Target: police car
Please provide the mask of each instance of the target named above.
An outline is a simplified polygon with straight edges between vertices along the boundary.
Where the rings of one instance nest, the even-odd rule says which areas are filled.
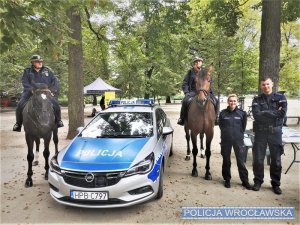
[[[98,114],[92,119],[88,125],[83,128],[79,128],[79,133],[71,142],[67,147],[62,150],[50,160],[49,178],[50,192],[51,196],[58,202],[66,205],[90,208],[100,208],[123,207],[141,203],[154,198],[158,199],[162,197],[163,193],[163,173],[166,167],[168,159],[172,153],[173,133],[173,129],[164,111],[158,106],[153,104],[153,100],[112,100],[109,107]]]

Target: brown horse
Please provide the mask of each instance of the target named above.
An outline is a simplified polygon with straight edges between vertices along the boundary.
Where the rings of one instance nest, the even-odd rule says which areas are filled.
[[[213,66],[210,66],[208,69],[202,68],[196,76],[195,80],[196,84],[197,95],[193,99],[189,107],[187,119],[184,126],[186,134],[186,138],[188,147],[188,155],[190,154],[189,141],[191,136],[193,148],[192,150],[193,156],[193,165],[192,176],[197,177],[198,175],[196,157],[198,153],[197,142],[197,136],[199,133],[203,140],[204,133],[206,137],[206,148],[205,152],[206,160],[206,169],[205,180],[211,180],[212,178],[210,172],[211,140],[212,141],[214,133],[215,115],[215,109],[209,94],[210,86],[210,75],[213,70]]]

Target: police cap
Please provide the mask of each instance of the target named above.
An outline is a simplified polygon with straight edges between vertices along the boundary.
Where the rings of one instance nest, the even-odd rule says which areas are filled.
[[[37,54],[33,55],[32,54],[31,61],[32,62],[37,61],[42,62],[43,60],[40,55],[35,55]]]
[[[198,61],[202,61],[203,63],[203,59],[199,57],[195,57],[193,60],[193,64],[194,63]]]

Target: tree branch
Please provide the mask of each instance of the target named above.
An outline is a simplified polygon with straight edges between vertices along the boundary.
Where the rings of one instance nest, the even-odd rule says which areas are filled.
[[[92,26],[91,22],[90,21],[90,17],[91,17],[89,12],[86,6],[84,8],[87,18],[87,22],[90,29],[96,36],[97,40],[99,41],[103,40],[109,43],[109,40],[103,35],[95,31],[95,30]]]

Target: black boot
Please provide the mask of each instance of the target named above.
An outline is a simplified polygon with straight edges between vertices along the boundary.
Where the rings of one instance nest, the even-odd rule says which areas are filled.
[[[21,130],[22,124],[16,123],[13,128],[13,131],[20,132],[21,132]]]
[[[58,122],[57,120],[57,128],[64,127],[64,125],[62,121],[63,120],[59,120]]]
[[[185,103],[182,103],[182,105],[180,113],[180,117],[177,122],[177,124],[183,126],[184,124],[184,105],[183,104]]]
[[[216,113],[215,126],[219,125],[219,115],[220,114]]]

